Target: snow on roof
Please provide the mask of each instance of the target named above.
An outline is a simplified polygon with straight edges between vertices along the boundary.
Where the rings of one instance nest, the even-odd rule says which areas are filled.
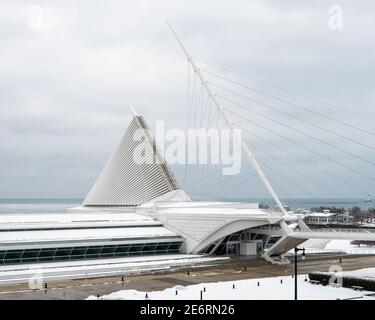
[[[93,226],[121,226],[144,225],[160,225],[161,223],[149,217],[133,213],[79,213],[50,213],[52,214],[43,213],[41,214],[4,214],[0,215],[0,229],[11,229],[52,228],[86,227]]]
[[[322,217],[320,218],[331,217],[337,215],[337,213],[333,213],[329,212],[331,213],[315,212],[310,213],[305,215],[307,217]]]
[[[224,207],[216,206],[218,207],[212,206],[213,207],[206,206],[198,207],[200,206],[194,207],[184,207],[184,206],[157,208],[157,214],[163,213],[170,214],[168,213],[179,214],[185,214],[192,215],[190,214],[199,215],[224,215],[228,216],[243,215],[250,215],[254,216],[259,215],[263,217],[269,215],[270,213],[264,210],[256,208],[242,208],[234,205],[231,207]],[[281,214],[275,211],[275,215],[279,215]]]
[[[163,201],[159,202],[156,202],[155,205],[159,208],[175,208],[179,207],[188,208],[245,208],[258,209],[260,204],[256,203],[234,202],[230,202],[208,201],[181,201],[177,202],[169,201]]]
[[[41,242],[60,241],[89,240],[94,240],[96,239],[101,240],[106,239],[110,240],[115,239],[146,238],[169,237],[178,237],[175,233],[163,227],[129,227],[127,228],[116,228],[94,229],[53,230],[31,231],[18,231],[0,232],[0,246],[13,243],[27,243],[40,244]]]

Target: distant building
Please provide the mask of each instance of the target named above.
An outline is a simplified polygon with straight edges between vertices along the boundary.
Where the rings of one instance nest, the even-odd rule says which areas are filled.
[[[326,225],[331,224],[336,222],[337,213],[332,213],[327,209],[326,209],[322,211],[324,212],[313,212],[306,215],[305,216],[304,220],[306,224],[311,225]]]

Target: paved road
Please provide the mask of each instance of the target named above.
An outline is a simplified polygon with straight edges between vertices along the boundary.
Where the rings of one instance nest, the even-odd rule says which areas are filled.
[[[279,266],[269,264],[262,259],[244,260],[233,259],[230,263],[222,263],[214,266],[193,268],[189,270],[178,270],[171,272],[158,273],[143,275],[131,276],[124,279],[112,277],[83,280],[72,280],[49,284],[47,290],[42,290],[32,291],[26,286],[21,285],[13,286],[4,286],[0,287],[0,299],[84,299],[91,295],[101,295],[108,294],[115,291],[126,289],[134,289],[147,292],[148,291],[161,290],[178,285],[186,285],[207,282],[227,281],[236,280],[280,276],[291,276],[294,272],[294,265]],[[333,265],[340,265],[344,271],[375,267],[375,256],[341,256],[342,262],[339,261],[340,256],[336,256],[316,257],[310,256],[306,260],[299,261],[299,273],[304,274],[313,271],[327,271]]]

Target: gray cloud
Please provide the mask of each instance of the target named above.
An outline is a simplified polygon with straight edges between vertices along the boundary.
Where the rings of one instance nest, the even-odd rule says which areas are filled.
[[[373,89],[375,60],[373,34],[375,23],[372,15],[375,5],[370,1],[336,1],[344,10],[344,30],[334,32],[328,28],[328,2],[316,1],[310,4],[299,1],[280,2],[276,1],[114,1],[36,1],[43,13],[43,28],[37,31],[30,27],[30,6],[28,1],[5,1],[0,5],[0,197],[83,197],[91,186],[110,154],[116,147],[131,118],[126,102],[131,101],[153,127],[154,120],[165,120],[168,127],[186,127],[186,61],[164,22],[164,17],[170,20],[195,58],[214,64],[343,106],[351,110],[375,118]],[[360,186],[371,193],[374,189],[373,183],[258,128],[248,127],[253,131],[271,140],[282,147]],[[257,121],[301,143],[314,148],[370,176],[374,176],[374,167],[346,155],[332,150],[260,117],[248,114]],[[248,80],[249,84],[262,88],[318,111],[373,131],[373,123],[349,115],[323,105],[315,104]],[[374,161],[374,153],[353,144],[267,110],[268,115],[298,128],[302,128],[329,142]],[[254,140],[262,147],[322,182],[330,185],[348,198],[363,195],[311,169],[305,164],[289,158],[283,152]],[[264,102],[349,135],[353,138],[374,145],[372,137],[314,117],[287,105],[263,98]],[[260,158],[318,196],[329,197],[328,193],[258,152],[254,152]],[[230,197],[265,197],[264,190],[255,178],[226,195]],[[276,188],[284,197],[307,196],[265,168]],[[175,172],[181,181],[183,168],[174,166]],[[255,110],[266,112],[266,109],[254,106]],[[242,175],[250,169],[245,164]]]

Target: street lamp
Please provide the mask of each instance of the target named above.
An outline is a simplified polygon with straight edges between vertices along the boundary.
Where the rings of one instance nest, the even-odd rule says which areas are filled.
[[[298,297],[297,292],[297,276],[298,272],[297,265],[297,253],[300,251],[302,251],[302,259],[305,259],[305,248],[301,248],[295,247],[294,250],[295,255],[294,258],[295,262],[294,260],[295,274],[295,299],[293,300],[298,300],[297,297]]]

